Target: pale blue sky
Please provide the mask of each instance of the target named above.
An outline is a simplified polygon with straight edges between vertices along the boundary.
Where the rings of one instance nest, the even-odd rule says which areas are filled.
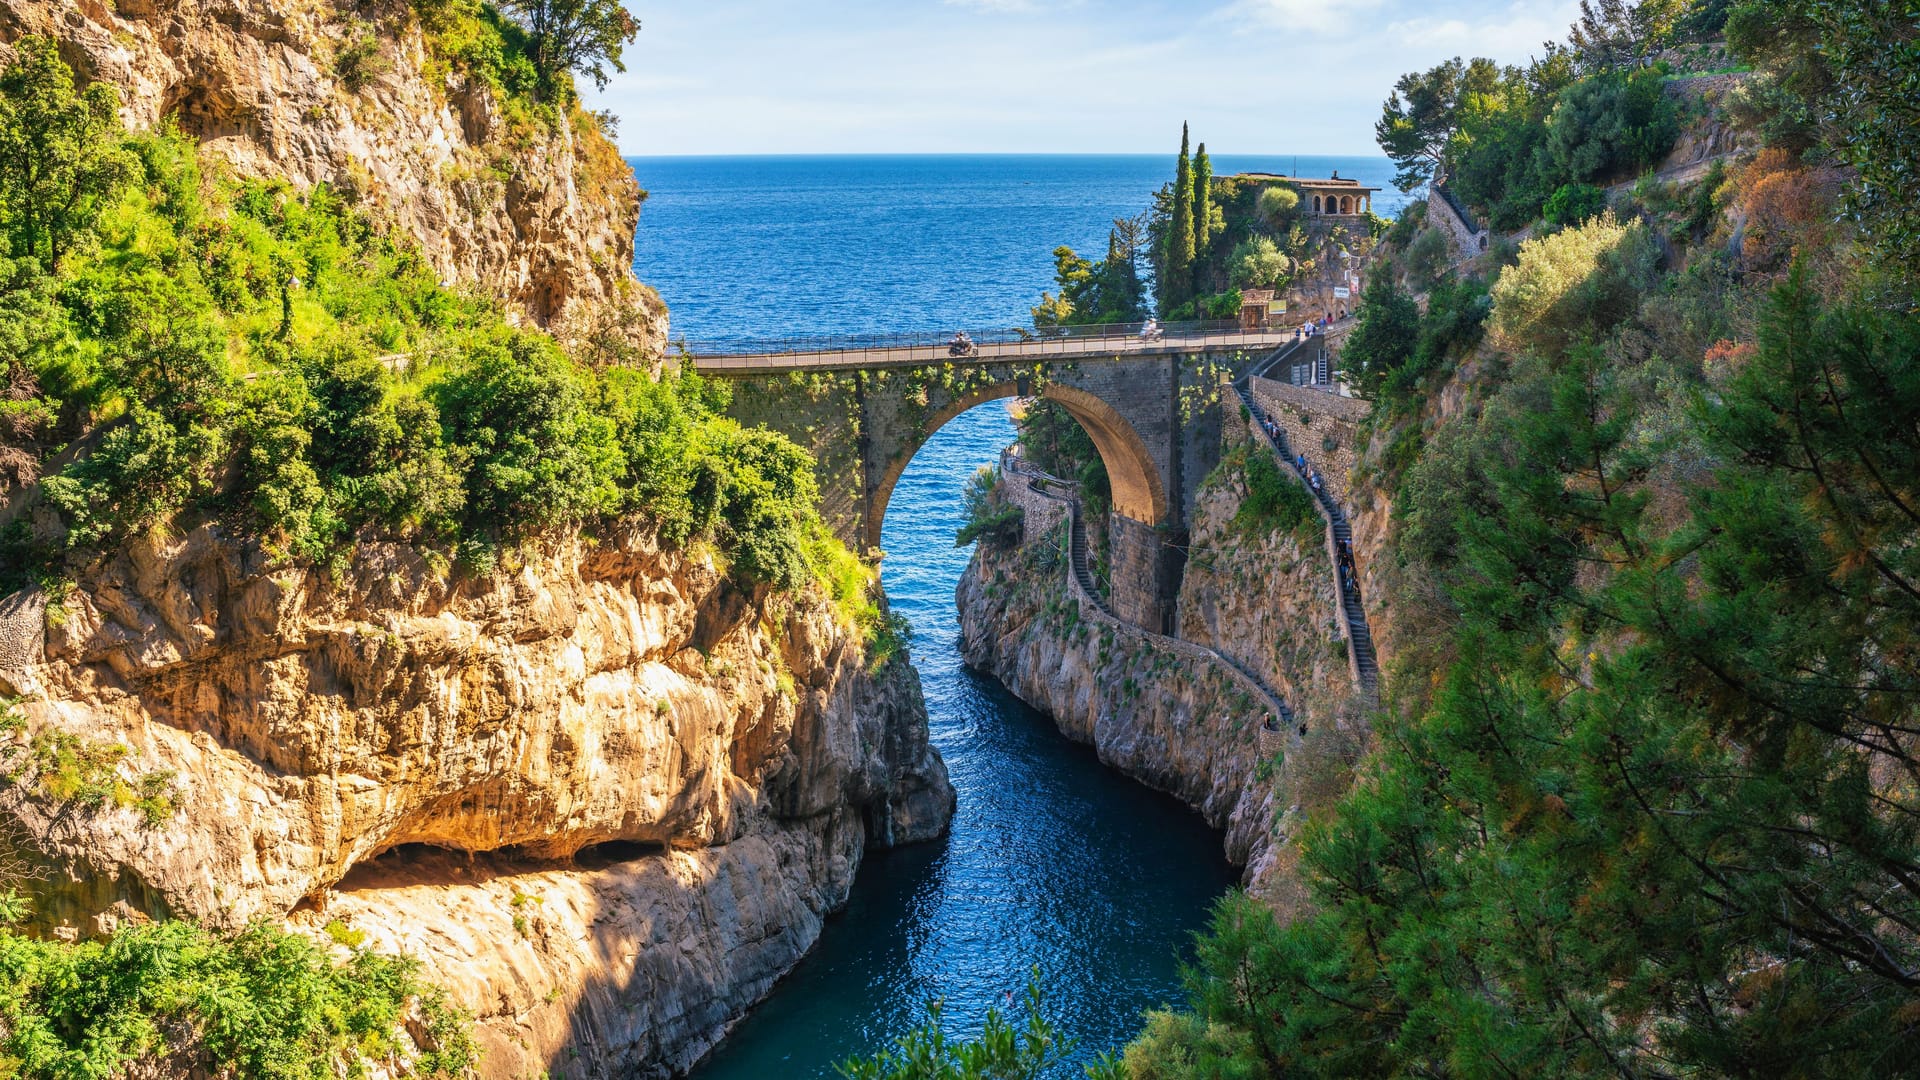
[[[1370,153],[1379,106],[1399,74],[1457,55],[1489,55],[1503,62],[1522,62],[1548,39],[1563,39],[1578,0],[858,0],[805,4],[789,0],[625,0],[644,28],[627,55],[629,71],[589,99],[623,117],[618,139],[625,154],[1028,152],[1172,153],[1184,119],[1215,153]]]

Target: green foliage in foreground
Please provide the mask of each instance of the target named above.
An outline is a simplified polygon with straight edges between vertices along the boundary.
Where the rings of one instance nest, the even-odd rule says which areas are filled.
[[[1667,1075],[1904,1076],[1920,1072],[1920,894],[1920,806],[1916,794],[1920,619],[1920,524],[1905,494],[1920,487],[1920,321],[1866,307],[1824,306],[1797,276],[1772,292],[1753,353],[1696,376],[1645,370],[1593,341],[1520,355],[1475,422],[1454,431],[1416,466],[1395,503],[1407,522],[1401,555],[1442,590],[1443,645],[1409,713],[1383,719],[1374,760],[1354,789],[1301,842],[1314,912],[1285,927],[1251,900],[1227,902],[1204,943],[1194,989],[1201,1049],[1250,1075]],[[1169,1076],[1240,1075],[1195,1067]],[[1656,499],[1655,475],[1679,497]]]
[[[80,90],[50,44],[26,38],[0,82],[0,157],[83,193],[50,211],[31,184],[0,200],[0,334],[13,390],[0,426],[0,483],[29,484],[61,446],[76,441],[83,453],[42,485],[46,501],[62,513],[64,535],[32,537],[16,529],[0,553],[12,578],[59,576],[61,566],[188,515],[219,516],[258,533],[277,557],[338,565],[361,539],[411,542],[436,563],[487,571],[505,546],[634,514],[652,523],[668,545],[713,544],[740,580],[791,589],[822,580],[853,620],[886,629],[870,608],[867,574],[819,521],[811,459],[787,439],[725,418],[726,389],[678,372],[657,381],[631,369],[586,369],[543,334],[514,328],[496,304],[444,288],[417,251],[373,229],[365,216],[323,184],[302,196],[284,185],[202,176],[190,141],[171,132],[122,133],[104,84]]]
[[[32,940],[0,927],[0,1076],[53,1080],[99,1080],[122,1075],[132,1062],[173,1055],[186,1066],[265,1080],[314,1080],[355,1073],[399,1050],[402,1023],[416,1014],[428,1045],[411,1063],[417,1075],[458,1077],[476,1063],[476,1052],[463,1021],[438,992],[419,983],[415,961],[358,950],[339,963],[306,938],[261,922],[227,938],[186,922],[120,928],[106,939],[73,944]],[[18,908],[0,896],[0,910]]]
[[[1042,1011],[1042,996],[1036,971],[1025,990],[1025,1020],[1019,1023],[1003,1015],[997,1007],[989,1008],[981,1035],[971,1040],[951,1040],[942,1029],[942,1007],[937,1001],[928,1005],[928,1020],[896,1041],[893,1047],[866,1059],[851,1059],[837,1067],[844,1080],[1038,1080],[1067,1061],[1075,1046],[1075,1041],[1062,1035]],[[1121,1080],[1124,1076],[1117,1063],[1107,1059],[1085,1067],[1085,1074],[1093,1080]]]

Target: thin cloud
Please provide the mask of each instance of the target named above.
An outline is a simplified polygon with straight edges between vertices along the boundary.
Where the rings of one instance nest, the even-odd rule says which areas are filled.
[[[1418,17],[1388,23],[1387,33],[1399,42],[1410,47],[1429,47],[1438,50],[1507,57],[1537,54],[1545,41],[1562,39],[1578,13],[1577,3],[1568,0],[1549,6],[1549,14],[1541,14],[1537,3],[1514,3],[1503,12],[1478,20]]]
[[[1043,6],[1030,0],[942,0],[947,5],[982,12],[998,14],[1034,14],[1043,10]]]
[[[1354,16],[1382,7],[1382,0],[1253,0],[1237,1],[1215,12],[1213,18],[1221,22],[1255,23],[1266,29],[1292,30],[1322,35],[1349,35],[1372,30],[1372,23]]]

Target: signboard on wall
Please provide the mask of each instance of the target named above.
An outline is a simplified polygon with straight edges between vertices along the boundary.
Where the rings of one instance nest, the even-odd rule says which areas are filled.
[[[1338,286],[1333,289],[1333,296],[1338,299],[1348,299],[1351,295],[1351,290],[1345,286]]]
[[[1268,307],[1268,313],[1271,315],[1282,315],[1286,313],[1287,309],[1287,303],[1285,299],[1274,299],[1269,302]]]

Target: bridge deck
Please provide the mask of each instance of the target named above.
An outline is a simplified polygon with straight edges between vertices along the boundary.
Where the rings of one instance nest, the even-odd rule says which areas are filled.
[[[1002,362],[1013,360],[1070,360],[1109,356],[1171,355],[1228,349],[1265,350],[1287,345],[1297,338],[1294,330],[1271,329],[1252,332],[1214,331],[1199,333],[1168,333],[1149,342],[1135,333],[1123,335],[1039,337],[1024,341],[983,342],[968,356],[951,356],[947,342],[905,346],[865,347],[730,355],[692,355],[695,370],[705,374],[738,375],[799,370],[832,370],[953,363],[964,364]]]

